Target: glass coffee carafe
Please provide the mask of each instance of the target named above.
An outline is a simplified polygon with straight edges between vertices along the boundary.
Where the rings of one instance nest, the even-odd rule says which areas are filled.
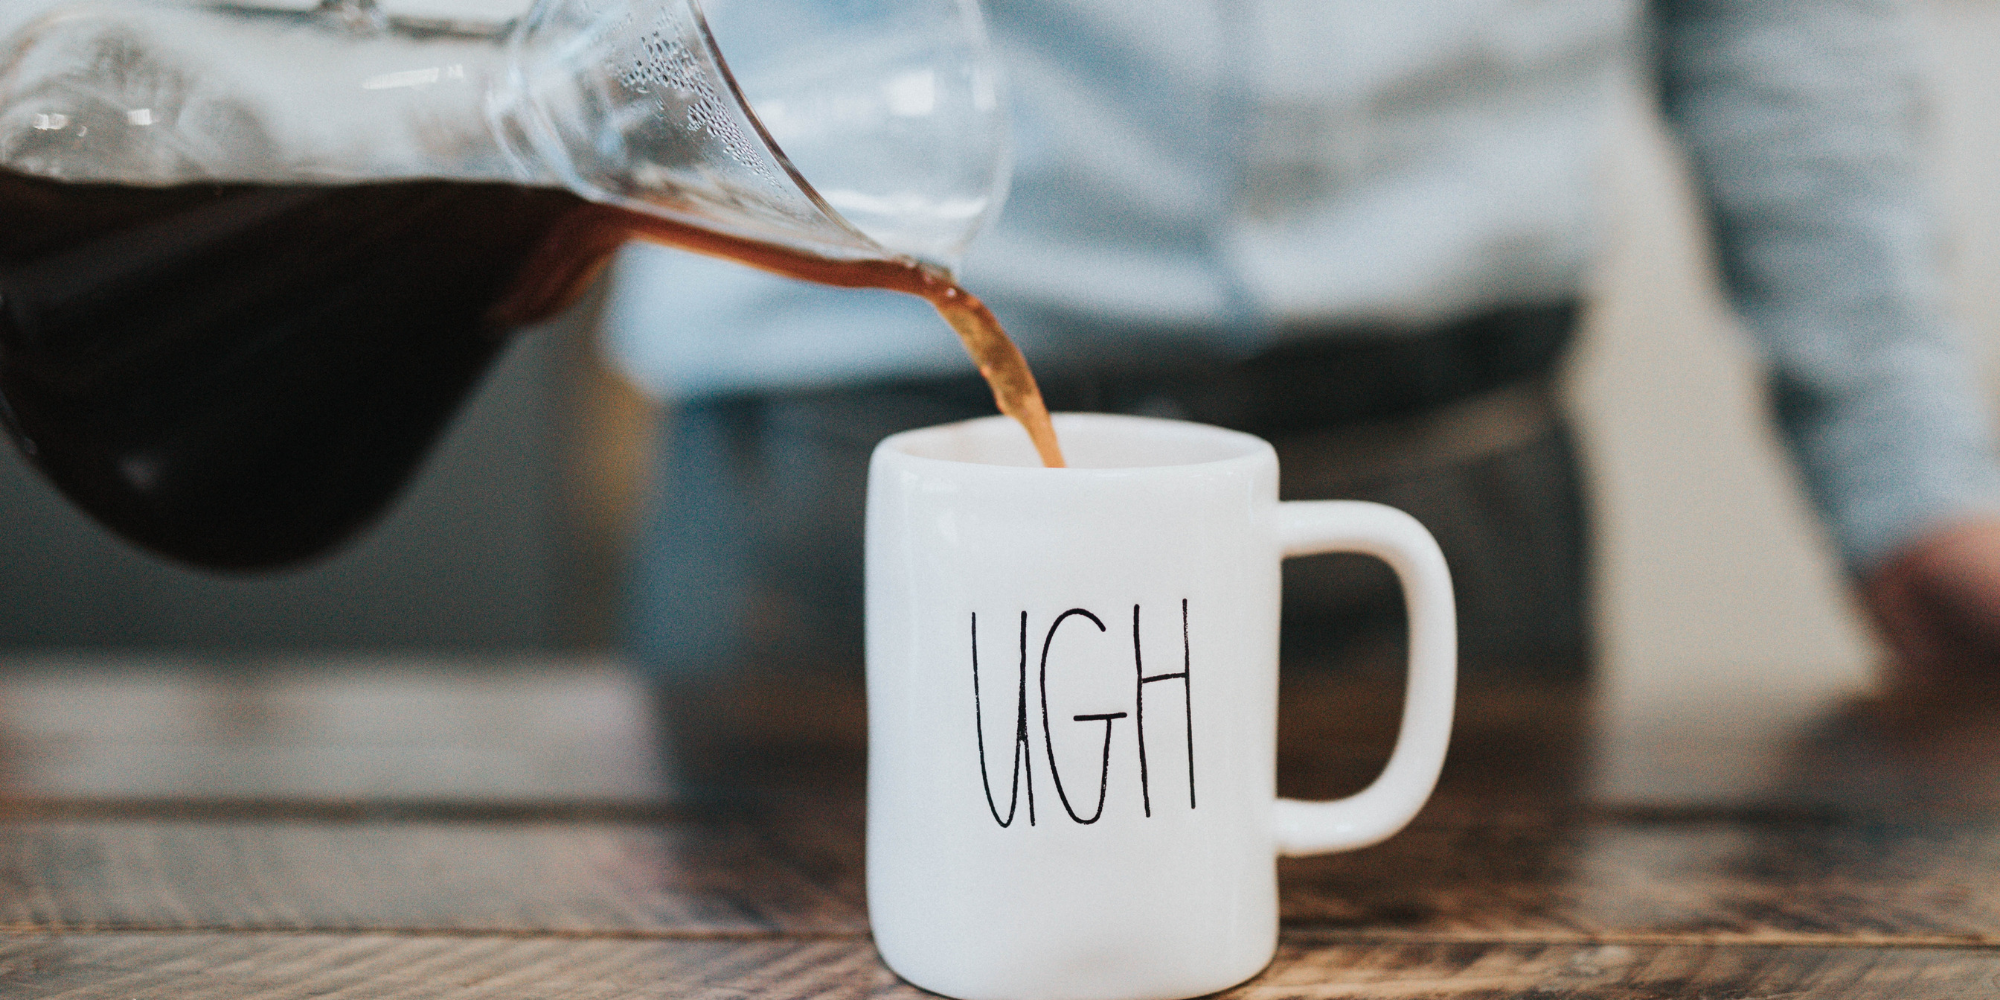
[[[515,328],[563,309],[623,241],[637,236],[829,283],[900,288],[942,300],[958,293],[948,272],[1003,195],[1005,128],[994,69],[973,0],[735,0],[702,12],[692,0],[545,0],[504,25],[389,16],[368,0],[331,0],[310,10],[272,4],[108,2],[53,10],[0,49],[0,418],[24,453],[70,498],[120,535],[161,554],[220,569],[283,566],[329,550],[381,513]]]

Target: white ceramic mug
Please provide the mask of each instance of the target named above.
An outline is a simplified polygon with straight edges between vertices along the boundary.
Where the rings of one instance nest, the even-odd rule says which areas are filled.
[[[1196,997],[1245,981],[1271,961],[1278,933],[1275,856],[1353,849],[1383,840],[1405,825],[1429,797],[1445,755],[1455,692],[1455,621],[1449,577],[1435,541],[1412,517],[1385,506],[1350,501],[1278,502],[1276,454],[1260,438],[1199,424],[1107,415],[1058,415],[1055,423],[1071,468],[1042,469],[1019,426],[997,417],[897,434],[878,445],[871,464],[867,530],[867,672],[870,737],[867,846],[868,904],[876,942],[887,964],[911,983],[962,1000],[1135,1000]],[[1382,776],[1357,796],[1316,804],[1275,798],[1275,751],[1281,558],[1330,551],[1366,552],[1388,561],[1402,581],[1410,618],[1410,673],[1399,742]]]

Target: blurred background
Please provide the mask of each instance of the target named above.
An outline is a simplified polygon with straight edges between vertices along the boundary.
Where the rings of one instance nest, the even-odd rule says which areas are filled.
[[[166,566],[113,541],[61,501],[10,449],[0,449],[0,654],[110,649],[254,658],[280,652],[599,652],[615,647],[625,541],[653,451],[651,406],[605,366],[595,343],[595,296],[556,322],[524,333],[387,522],[335,557],[294,574],[222,578]],[[1690,213],[1681,162],[1635,83],[1620,114],[1619,139],[1603,174],[1607,244],[1590,319],[1565,379],[1565,398],[1581,429],[1596,501],[1598,626],[1604,687],[1612,707],[1686,690],[1708,699],[1799,680],[1768,675],[1777,663],[1831,689],[1865,687],[1877,652],[1761,415],[1752,359],[1716,291],[1700,225]],[[1936,194],[1947,222],[1945,250],[1959,317],[1991,382],[2000,329],[2000,74],[2000,5],[1982,0],[1921,0],[1932,59]],[[514,0],[384,0],[399,14],[507,16]],[[40,0],[9,0],[0,12],[2,34],[47,4]]]

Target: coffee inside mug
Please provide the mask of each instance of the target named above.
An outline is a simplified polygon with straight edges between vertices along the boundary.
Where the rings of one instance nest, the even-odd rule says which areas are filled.
[[[1056,472],[1096,469],[1125,469],[1184,466],[1254,458],[1269,446],[1254,436],[1213,426],[1099,414],[1058,414],[1052,418],[1069,464],[1068,470],[1044,470]],[[893,448],[913,457],[968,464],[1041,469],[1041,463],[1030,441],[1017,425],[1001,421],[977,420],[926,429],[892,438]]]

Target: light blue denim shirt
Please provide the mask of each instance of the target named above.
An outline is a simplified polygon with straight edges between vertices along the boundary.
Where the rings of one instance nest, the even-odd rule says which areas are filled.
[[[1401,4],[1354,0],[988,0],[988,18],[1009,76],[1017,159],[1010,202],[963,266],[964,283],[992,305],[1035,365],[1048,369],[1177,351],[1246,356],[1300,326],[1421,329],[1496,307],[1577,297],[1596,249],[1599,184],[1611,99],[1620,76],[1655,59],[1665,111],[1687,145],[1709,198],[1724,276],[1770,370],[1776,415],[1848,562],[1860,569],[1937,522],[2000,504],[1983,403],[1942,308],[1920,162],[1921,69],[1897,0],[1446,0]],[[826,290],[655,248],[632,248],[619,261],[606,325],[613,352],[641,384],[669,400],[968,371],[961,349],[924,304],[889,294]]]

